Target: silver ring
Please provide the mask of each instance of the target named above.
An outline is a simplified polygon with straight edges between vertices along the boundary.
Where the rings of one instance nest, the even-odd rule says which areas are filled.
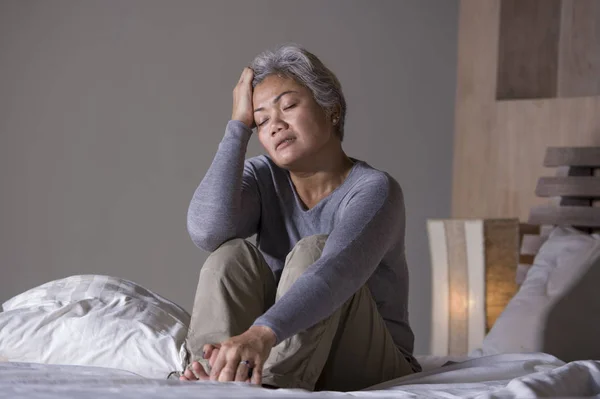
[[[240,362],[240,365],[244,364],[248,367],[251,368],[250,363],[250,361],[248,360],[244,360]]]

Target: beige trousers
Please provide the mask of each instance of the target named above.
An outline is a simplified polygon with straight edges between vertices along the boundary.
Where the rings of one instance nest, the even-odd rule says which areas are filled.
[[[354,391],[412,373],[411,366],[394,344],[368,288],[364,286],[328,318],[280,343],[273,348],[263,370],[263,383],[284,388],[299,388],[310,390]],[[278,286],[270,269],[260,252],[255,246],[243,239],[234,239],[225,243],[210,255],[201,270],[186,344],[192,361],[198,360],[207,368],[207,362],[201,357],[204,344],[218,343],[244,332],[276,301],[285,294],[300,275],[321,256],[327,236],[320,235],[303,238],[287,256],[281,279]]]

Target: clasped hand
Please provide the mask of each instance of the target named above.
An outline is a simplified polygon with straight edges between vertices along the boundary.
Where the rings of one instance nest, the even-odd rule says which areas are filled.
[[[195,361],[180,379],[189,381],[202,380],[207,380],[223,382],[236,381],[249,382],[255,384],[261,384],[264,364],[269,355],[272,348],[276,341],[276,336],[270,328],[262,326],[253,326],[242,334],[228,339],[218,344],[206,344],[203,349],[203,357],[209,361],[210,370],[208,373],[199,362]]]

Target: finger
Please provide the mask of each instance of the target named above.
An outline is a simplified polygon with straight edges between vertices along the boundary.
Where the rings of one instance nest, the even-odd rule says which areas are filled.
[[[244,71],[243,79],[240,83],[247,86],[251,86],[254,74],[252,69],[248,68],[247,67]]]
[[[256,364],[251,377],[251,381],[253,384],[260,385],[262,381],[262,374],[263,368],[262,364]]]
[[[193,372],[197,378],[197,379],[202,380],[206,380],[210,379],[204,368],[199,362],[193,362],[191,367]]]
[[[235,381],[246,381],[249,377],[251,369],[251,367],[243,361],[241,361],[237,369],[235,377]]]
[[[248,67],[244,68],[240,76],[240,78],[238,82],[239,83],[243,82],[245,74],[246,74],[246,68]]]
[[[187,380],[192,381],[199,379],[195,376],[195,375],[192,370],[188,369],[184,372],[183,377],[185,377]]]
[[[213,367],[215,362],[218,357],[220,350],[219,348],[215,348],[212,352],[211,356],[209,360],[209,364],[212,368]]]
[[[253,72],[249,67],[245,67],[242,72],[242,73],[238,82],[238,84],[241,84],[248,81],[251,76],[252,76]]]
[[[219,382],[225,382],[234,381],[237,369],[239,364],[239,360],[236,361],[234,356],[234,358],[229,359],[223,368],[220,372],[218,379]]]
[[[210,373],[210,377],[209,377],[211,381],[217,381],[219,378],[221,371],[225,366],[227,362],[222,352],[220,352],[211,368]]]
[[[214,345],[210,344],[205,344],[203,347],[203,358],[205,359],[209,359],[213,350],[215,347]]]

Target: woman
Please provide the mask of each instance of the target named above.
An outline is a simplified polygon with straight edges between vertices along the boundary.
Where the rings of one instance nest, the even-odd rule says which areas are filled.
[[[188,230],[196,246],[212,253],[201,269],[187,344],[193,361],[181,380],[247,381],[268,386],[314,390],[357,390],[421,370],[412,354],[414,337],[408,322],[408,276],[404,250],[405,217],[402,190],[393,178],[362,161],[348,157],[342,149],[346,105],[338,79],[316,56],[298,46],[288,45],[260,55],[244,70],[233,92],[233,113],[212,164],[193,196],[188,213]],[[254,127],[267,155],[243,160]],[[244,239],[256,234],[256,247]]]

